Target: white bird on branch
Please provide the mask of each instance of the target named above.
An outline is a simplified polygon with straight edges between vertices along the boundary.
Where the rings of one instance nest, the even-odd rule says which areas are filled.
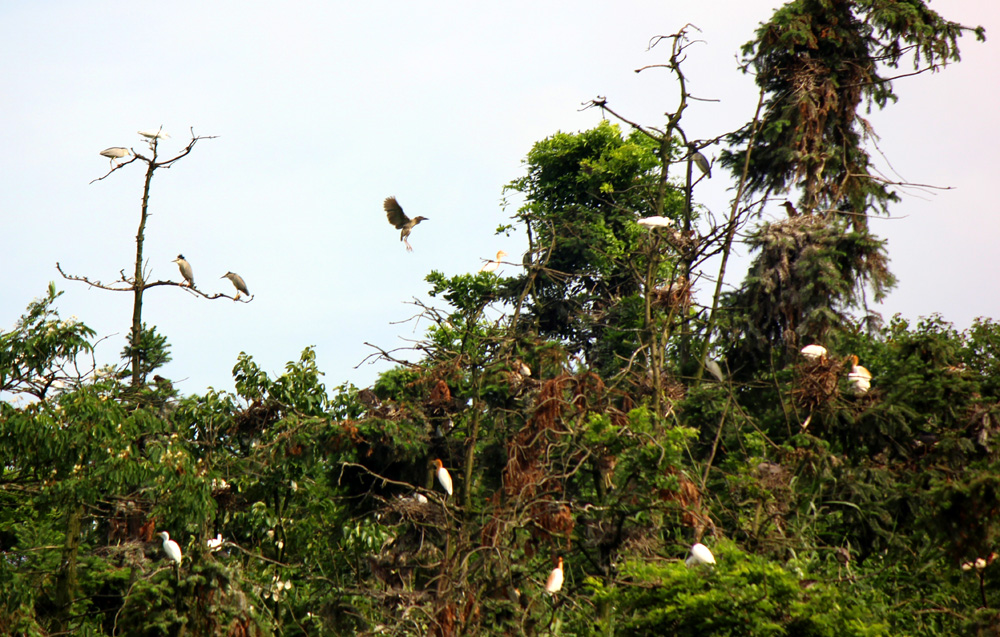
[[[123,158],[131,155],[131,151],[127,148],[121,147],[111,147],[104,150],[99,153],[102,156],[109,158],[112,166],[114,165],[114,160]]]

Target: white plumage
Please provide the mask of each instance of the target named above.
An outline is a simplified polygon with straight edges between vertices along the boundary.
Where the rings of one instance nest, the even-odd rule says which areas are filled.
[[[206,541],[207,547],[213,552],[222,547],[223,541],[221,534],[217,534],[216,538],[211,538]]]
[[[507,256],[507,252],[501,250],[496,253],[496,259],[487,262],[481,267],[480,272],[492,272],[496,271],[499,267],[501,263],[503,257]]]
[[[138,134],[146,138],[151,140],[160,139],[165,139],[171,136],[161,128],[156,130],[142,130],[138,131]]]
[[[110,159],[111,164],[113,165],[115,159],[120,159],[129,156],[131,153],[128,148],[120,147],[110,147],[100,152],[99,154]]]
[[[193,287],[194,283],[192,267],[182,254],[180,254],[172,261],[178,265],[181,274],[184,279],[188,287]]]
[[[711,551],[704,545],[700,543],[697,543],[692,546],[690,555],[685,562],[688,567],[703,564],[715,564],[715,558]]]
[[[859,361],[857,355],[851,355],[852,369],[848,376],[848,380],[855,395],[862,395],[868,392],[870,388],[872,376],[871,372],[862,366],[858,365]]]
[[[652,216],[650,217],[642,218],[637,221],[638,224],[644,227],[651,229],[657,227],[669,227],[673,225],[673,220],[667,217],[659,216]]]
[[[163,540],[163,548],[168,558],[172,560],[177,564],[180,565],[182,558],[182,554],[179,545],[174,541],[169,538],[169,534],[165,531],[158,534]]]
[[[808,360],[812,361],[826,357],[827,353],[827,349],[821,345],[811,344],[804,347],[800,350],[802,355]]]
[[[437,479],[446,492],[450,497],[453,493],[453,486],[452,479],[448,471],[443,466],[441,459],[435,459],[433,463],[437,466],[436,473]]]
[[[563,558],[559,556],[557,565],[550,573],[546,582],[546,592],[550,594],[554,594],[560,590],[564,581],[563,562]]]

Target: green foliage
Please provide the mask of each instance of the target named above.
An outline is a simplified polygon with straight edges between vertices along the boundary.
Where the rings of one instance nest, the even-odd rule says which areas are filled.
[[[617,609],[620,617],[611,634],[632,635],[671,635],[699,637],[706,635],[794,635],[814,637],[871,636],[892,634],[885,625],[855,598],[833,586],[802,578],[762,558],[741,552],[729,543],[714,547],[717,565],[688,567],[681,561],[663,563],[628,562],[621,568],[621,581],[628,584],[609,589],[593,579],[588,581],[588,586],[597,603],[609,604]]]
[[[80,380],[76,365],[78,356],[93,351],[89,339],[96,335],[94,331],[74,317],[61,321],[53,303],[63,293],[56,291],[54,283],[50,283],[45,296],[32,301],[11,332],[0,332],[0,392],[23,393],[42,399],[52,390]]]
[[[166,337],[157,332],[155,326],[149,329],[144,322],[137,335],[131,332],[127,335],[127,343],[122,352],[122,358],[137,365],[139,379],[141,384],[145,384],[149,373],[165,365],[172,360],[169,351],[169,346]]]

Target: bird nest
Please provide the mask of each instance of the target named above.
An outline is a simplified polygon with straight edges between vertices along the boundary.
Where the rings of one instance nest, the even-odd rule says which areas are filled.
[[[810,411],[830,401],[839,395],[838,381],[843,372],[844,366],[843,362],[824,358],[820,358],[799,365],[796,370],[796,382],[791,394],[797,404]]]
[[[651,300],[654,307],[667,311],[673,310],[680,311],[684,311],[690,306],[692,297],[690,282],[683,278],[679,278],[669,286],[663,286],[654,288],[651,293]]]

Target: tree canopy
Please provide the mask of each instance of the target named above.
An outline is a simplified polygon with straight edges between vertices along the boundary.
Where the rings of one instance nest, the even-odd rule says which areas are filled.
[[[310,347],[274,376],[243,352],[232,369],[235,390],[182,396],[159,372],[170,357],[168,337],[144,321],[134,331],[118,368],[93,365],[97,334],[77,318],[62,321],[53,284],[0,339],[0,633],[123,635],[493,634],[850,636],[995,634],[1000,623],[1000,446],[1000,326],[986,317],[960,332],[942,318],[880,320],[866,305],[893,285],[886,245],[862,221],[869,208],[895,204],[887,185],[868,176],[860,104],[889,105],[892,79],[879,75],[911,53],[921,69],[957,61],[960,26],[942,19],[920,1],[792,0],[761,27],[745,52],[759,79],[763,108],[727,140],[734,196],[731,211],[710,211],[698,200],[694,153],[711,142],[687,138],[682,114],[689,105],[682,68],[686,31],[667,37],[679,100],[664,124],[631,123],[604,97],[591,103],[607,116],[588,131],[556,133],[536,143],[504,192],[518,204],[507,232],[525,232],[523,269],[513,275],[428,273],[426,298],[416,302],[424,328],[411,361],[384,349],[374,354],[394,363],[371,387],[327,386]],[[727,255],[739,239],[754,256],[745,280],[730,293],[698,296],[695,288],[724,279],[709,257]],[[761,195],[802,194],[786,220],[761,220]],[[709,548],[715,563],[686,560],[696,542]],[[181,549],[180,564],[169,558],[162,531]],[[138,261],[131,292],[150,287]],[[558,591],[545,586],[557,563],[564,574]],[[826,352],[806,357],[799,348],[812,342]],[[443,490],[437,467],[447,470],[453,491]]]

